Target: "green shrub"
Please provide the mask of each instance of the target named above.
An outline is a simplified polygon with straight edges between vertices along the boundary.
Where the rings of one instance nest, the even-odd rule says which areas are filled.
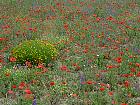
[[[52,60],[57,57],[58,53],[57,49],[52,45],[50,43],[46,43],[46,40],[45,42],[41,40],[27,40],[29,41],[25,41],[21,43],[12,49],[11,54],[11,56],[16,58],[18,60],[15,62],[23,64],[26,62],[24,61],[28,61],[32,62],[32,64],[44,63],[47,64]]]

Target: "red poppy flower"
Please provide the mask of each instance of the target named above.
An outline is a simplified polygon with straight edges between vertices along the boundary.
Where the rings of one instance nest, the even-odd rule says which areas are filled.
[[[14,89],[18,87],[15,85],[13,85],[12,88],[14,88]]]
[[[115,60],[116,62],[121,63],[122,61],[122,57],[117,57]]]
[[[96,20],[98,22],[102,19],[99,17],[97,17]]]
[[[125,81],[124,84],[124,86],[128,88],[130,85],[129,81]]]
[[[55,84],[56,83],[52,81],[51,83],[50,81],[50,86],[54,86]]]
[[[22,82],[20,83],[18,88],[21,89],[22,89],[26,86],[25,82]]]
[[[138,77],[140,77],[140,72],[139,72],[135,75]]]
[[[64,26],[65,30],[68,30],[68,24],[65,23]]]
[[[115,66],[111,65],[108,65],[107,68],[113,68]]]
[[[88,49],[84,49],[83,52],[84,53],[88,53]]]
[[[38,64],[37,68],[44,68],[44,65],[42,64]]]
[[[127,51],[130,49],[126,48],[126,52]]]
[[[24,86],[26,85],[25,82],[21,82],[20,85],[21,86],[25,87]]]
[[[27,94],[32,94],[31,90],[29,89],[27,89],[23,91]]]
[[[93,14],[94,17],[97,17],[97,14]]]
[[[111,21],[115,19],[111,16],[110,16],[105,19],[109,21]]]
[[[8,91],[9,94],[13,94],[15,92],[11,90]]]
[[[104,91],[105,89],[106,88],[102,87],[101,86],[100,91]]]
[[[67,82],[61,82],[62,85],[67,85]]]
[[[73,97],[77,97],[77,94],[72,94]]]
[[[9,40],[6,38],[0,38],[0,41]]]
[[[22,90],[24,87],[22,86],[20,86],[17,88]]]
[[[64,65],[59,68],[63,71],[66,71],[68,69],[67,66]]]
[[[90,85],[94,83],[90,80],[89,79],[86,83]]]
[[[140,67],[140,63],[138,63],[134,64],[138,67]]]
[[[28,68],[32,68],[32,65],[30,61],[26,61],[25,63]]]
[[[124,53],[125,52],[120,52],[118,53],[122,56]]]
[[[81,69],[81,67],[77,65],[75,70],[77,71]]]
[[[113,92],[111,91],[109,92],[108,93],[109,96],[113,96]]]
[[[16,58],[14,57],[10,57],[9,60],[11,62],[15,62],[16,60]]]
[[[114,100],[112,100],[112,104],[114,105],[115,104],[116,105],[116,101]]]
[[[130,72],[136,72],[136,69],[134,68],[129,69],[132,71]]]
[[[0,63],[4,62],[2,61],[4,60],[0,59]]]
[[[46,68],[42,68],[44,69],[40,72],[43,73],[44,73],[48,71],[48,69]]]
[[[100,77],[101,75],[100,74],[96,74],[96,77]]]

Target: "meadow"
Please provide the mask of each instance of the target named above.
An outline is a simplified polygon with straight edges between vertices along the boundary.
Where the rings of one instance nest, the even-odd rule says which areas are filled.
[[[0,0],[0,105],[140,105],[140,0]],[[11,57],[12,49],[24,41],[37,40],[45,40],[55,46],[59,52],[59,55],[45,66],[43,61],[41,64],[35,65],[29,62],[22,64],[17,63],[17,58]]]

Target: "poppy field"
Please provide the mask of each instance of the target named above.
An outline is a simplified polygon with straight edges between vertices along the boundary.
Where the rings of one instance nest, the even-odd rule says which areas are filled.
[[[0,105],[140,105],[140,0],[0,0]],[[24,47],[25,51],[20,50],[21,48],[19,47],[17,58],[12,56],[14,47],[16,52],[18,44],[20,46],[25,41],[35,40],[46,41],[52,44],[50,50],[57,48],[58,55],[50,60],[45,66],[45,62],[40,62],[34,65],[30,59],[26,60],[21,65],[18,61],[19,57],[24,58],[33,56],[34,59],[42,57],[46,57],[42,52],[38,52],[44,48],[41,48],[37,45],[33,46],[39,49],[32,50],[32,54],[39,53],[43,55],[38,56],[29,54],[24,54],[24,52],[29,50],[31,43],[27,44]],[[49,50],[49,47],[44,49]],[[57,53],[52,51],[52,54]]]

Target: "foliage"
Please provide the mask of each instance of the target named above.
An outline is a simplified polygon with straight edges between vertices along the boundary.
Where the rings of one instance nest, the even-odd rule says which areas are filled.
[[[29,41],[24,41],[20,43],[20,44],[13,48],[11,52],[11,56],[15,57],[17,59],[17,63],[22,63],[22,64],[26,62],[24,61],[31,61],[33,65],[34,64],[43,63],[48,64],[51,60],[56,58],[58,54],[57,49],[52,45],[43,41],[39,40],[27,40]]]

